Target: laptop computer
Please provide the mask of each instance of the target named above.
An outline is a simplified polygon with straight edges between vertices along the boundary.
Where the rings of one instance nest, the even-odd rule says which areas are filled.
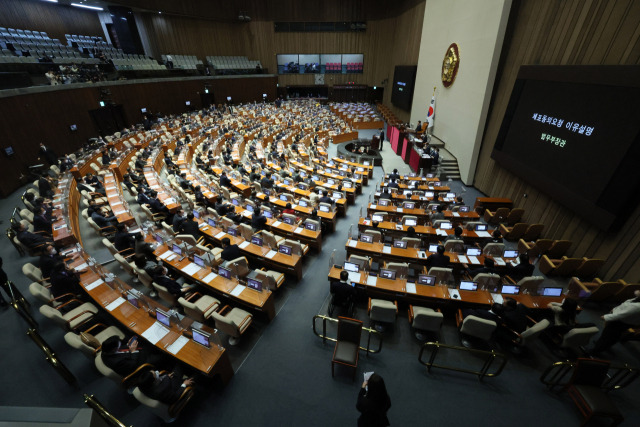
[[[410,218],[405,220],[404,225],[409,226],[416,226],[417,224],[417,220]]]
[[[518,256],[518,250],[504,250],[503,254],[503,258],[517,258]]]
[[[262,281],[256,279],[248,278],[247,281],[247,286],[252,289],[257,290],[255,291],[261,292],[262,288]]]

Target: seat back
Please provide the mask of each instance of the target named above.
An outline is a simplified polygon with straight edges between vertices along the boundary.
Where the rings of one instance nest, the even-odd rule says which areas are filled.
[[[340,316],[338,320],[337,341],[349,342],[354,344],[359,347],[363,324],[363,322],[355,319]]]
[[[255,277],[256,279],[261,281],[262,282],[262,286],[265,287],[270,290],[273,291],[277,289],[277,283],[275,279],[275,278],[261,270],[254,270]]]
[[[640,284],[625,284],[619,292],[614,295],[614,300],[620,302],[625,301],[629,299],[634,297],[634,293],[636,290],[640,290]]]
[[[59,326],[66,330],[68,329],[68,325],[66,321],[59,311],[54,308],[47,305],[42,305],[39,309],[40,313]]]
[[[574,328],[565,334],[561,343],[559,347],[566,348],[577,348],[587,346],[591,340],[591,338],[599,332],[599,329],[594,326],[593,327],[581,328]]]
[[[292,253],[293,255],[302,256],[304,255],[304,251],[303,247],[300,242],[294,240],[286,239],[280,244],[283,244],[292,248]]]
[[[404,215],[402,218],[402,224],[405,225],[406,225],[407,220],[414,220],[416,223],[417,225],[418,218],[417,216],[411,215]]]
[[[372,321],[376,321],[390,323],[394,323],[397,315],[397,306],[391,301],[375,299],[371,299],[369,316]]]
[[[278,247],[278,243],[273,233],[269,232],[270,231],[263,230],[261,233],[263,238],[263,242],[272,249],[277,249]]]
[[[445,243],[445,252],[463,253],[465,249],[463,240],[450,240]]]
[[[372,236],[374,244],[382,241],[382,234],[380,231],[374,230],[365,230],[363,233],[367,235]]]
[[[140,387],[135,387],[132,393],[135,399],[145,406],[149,408],[153,413],[162,419],[166,422],[170,422],[174,419],[169,413],[169,406],[157,400],[151,398],[144,394],[139,388]]]
[[[65,342],[73,348],[80,351],[86,356],[90,358],[93,358],[95,352],[94,348],[88,345],[81,339],[80,335],[70,331],[65,334],[64,338]]]
[[[558,259],[565,255],[568,250],[572,244],[572,242],[568,240],[556,240],[551,246],[548,250],[545,255],[546,255],[551,259]]]
[[[512,225],[517,223],[521,220],[524,213],[524,209],[519,208],[515,208],[511,210],[507,216],[506,221],[508,225]]]
[[[510,229],[505,228],[507,227],[501,226],[500,228],[503,233],[504,238],[510,241],[514,241],[520,239],[526,232],[529,225],[525,223],[517,223]]]
[[[477,338],[488,342],[491,338],[493,333],[497,327],[496,322],[471,315],[464,318],[460,331],[462,334]]]
[[[29,291],[31,295],[44,304],[56,306],[59,304],[53,301],[53,295],[48,288],[36,282],[32,282],[29,286]]]
[[[442,313],[432,309],[423,307],[414,307],[414,318],[412,323],[412,327],[419,330],[428,331],[438,332],[439,331],[443,321],[443,315]]]
[[[550,321],[547,319],[543,319],[527,329],[521,333],[521,340],[520,345],[523,346],[532,341],[543,331],[550,326]]]
[[[104,364],[102,357],[102,353],[100,350],[96,355],[94,362],[97,370],[104,376],[110,379],[115,382],[119,385],[121,385],[123,378],[117,373]]]
[[[183,307],[185,315],[197,321],[202,323],[206,320],[203,313],[196,304],[189,301],[182,297],[178,298],[178,303]]]
[[[598,282],[599,284],[595,289],[591,289],[591,293],[588,297],[589,301],[600,302],[606,300],[610,298],[616,294],[624,287],[624,283],[620,281],[611,281],[609,282]],[[578,279],[572,278],[572,281]]]
[[[283,218],[287,218],[293,221],[294,224],[298,223],[297,222],[297,218],[296,216],[291,214],[283,213],[282,216]]]
[[[522,237],[525,241],[532,241],[538,239],[540,235],[541,235],[544,228],[544,224],[536,223],[538,224],[532,224],[528,227],[526,231]]]
[[[163,221],[161,223],[163,228],[165,231],[170,236],[175,236],[176,234],[176,232],[174,231],[172,226]]]
[[[437,267],[433,267],[429,269],[428,274],[435,277],[435,283],[442,283],[446,284],[453,280],[453,269],[451,268]]]
[[[129,275],[135,276],[137,274],[136,273],[133,269],[132,265],[121,255],[117,253],[113,255],[115,260],[120,264]]]
[[[597,259],[593,258],[593,259],[584,258],[583,262],[575,271],[575,276],[582,278],[591,278],[595,276],[600,268],[604,265],[605,261],[604,259]]]
[[[333,212],[333,206],[331,204],[325,203],[319,203],[319,206],[324,206],[329,209],[329,212]]]
[[[466,223],[466,229],[469,230],[475,230],[475,226],[478,225],[483,225],[484,223],[480,221],[470,221]]]
[[[102,240],[103,245],[107,248],[112,255],[114,255],[118,254],[118,250],[117,249],[108,239],[104,238]]]
[[[246,224],[242,223],[239,226],[239,230],[241,235],[245,240],[250,242],[252,237],[254,233],[252,227]]]
[[[451,221],[447,220],[442,219],[438,220],[435,220],[432,225],[433,225],[434,228],[439,228],[442,223],[448,223]]]
[[[421,239],[417,238],[409,237],[404,237],[400,240],[407,242],[407,247],[410,248],[420,248],[421,246]]]
[[[474,281],[478,283],[478,288],[482,290],[487,290],[491,292],[495,292],[501,280],[500,276],[498,274],[490,273],[479,273],[474,277]]]
[[[153,291],[154,289],[152,285],[153,280],[151,276],[143,269],[135,267],[134,268],[138,278],[143,285],[147,288]]]
[[[525,277],[519,280],[517,284],[520,288],[520,293],[525,294],[527,293],[533,295],[538,295],[538,290],[540,286],[544,281],[544,277],[540,276],[528,276],[530,277]]]
[[[152,282],[152,286],[154,287],[160,298],[169,304],[173,307],[178,305],[177,298],[172,294],[168,291],[166,287],[159,285],[155,282]]]
[[[216,328],[224,333],[233,337],[239,337],[241,334],[241,332],[236,324],[232,320],[232,319],[227,316],[222,315],[217,312],[213,312],[212,314],[213,320],[214,318]]]
[[[232,275],[237,277],[242,278],[248,275],[250,271],[246,257],[242,256],[232,260],[225,264],[226,268],[230,269]]]
[[[177,234],[175,237],[183,242],[184,242],[192,246],[197,246],[198,242],[192,235],[188,234]]]
[[[600,388],[607,377],[611,361],[594,359],[578,358],[572,375],[569,384],[574,385],[586,385]]]
[[[505,247],[504,243],[487,243],[483,249],[483,255],[498,256],[498,257],[502,256]]]
[[[396,271],[396,278],[400,279],[401,278],[405,278],[408,276],[409,272],[409,264],[407,263],[390,262],[385,265],[385,268],[389,270]]]
[[[551,273],[555,276],[569,276],[574,274],[577,269],[584,261],[580,258],[563,258],[560,263]]]
[[[22,268],[22,271],[25,276],[31,280],[35,282],[40,282],[44,279],[43,278],[41,270],[30,263],[25,263]]]

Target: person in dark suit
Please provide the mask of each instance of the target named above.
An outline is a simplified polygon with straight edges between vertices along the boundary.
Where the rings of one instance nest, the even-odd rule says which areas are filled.
[[[379,200],[383,200],[383,199],[387,200],[391,200],[392,198],[392,196],[388,187],[384,187],[379,197]]]
[[[358,427],[384,427],[389,425],[389,421],[386,414],[391,406],[391,402],[386,390],[385,382],[380,375],[373,373],[369,379],[364,381],[359,392],[356,408],[361,414],[357,423]]]
[[[44,157],[48,164],[51,165],[57,165],[57,159],[58,157],[54,151],[44,145],[44,143],[40,143],[39,152],[41,157]]]
[[[195,199],[196,203],[201,206],[209,206],[211,205],[209,201],[207,200],[202,191],[201,186],[197,185],[199,186],[194,187],[193,192]]]
[[[35,214],[33,220],[34,232],[43,232],[48,235],[52,235],[52,218],[47,215],[45,207],[40,207],[36,212],[36,216]]]
[[[267,224],[267,219],[262,213],[260,209],[256,209],[254,213],[253,213],[251,225],[255,232],[256,231],[260,231],[265,229]]]
[[[30,249],[35,249],[44,245],[52,242],[44,236],[32,233],[26,230],[26,227],[20,222],[16,228],[17,237],[18,241],[19,241]]]
[[[242,256],[241,252],[239,248],[236,244],[231,244],[230,240],[227,236],[221,240],[223,250],[221,254],[221,258],[226,261],[230,261]]]
[[[151,198],[146,194],[146,190],[142,187],[138,187],[138,192],[136,200],[138,204],[142,205],[145,204],[150,204],[151,200]]]
[[[444,205],[441,204],[437,206],[437,208],[436,213],[434,213],[430,215],[430,219],[432,224],[437,220],[444,220],[445,218],[443,211],[444,211]]]
[[[250,175],[250,179],[252,182],[256,182],[260,181],[261,177],[261,176],[258,172],[257,174],[257,169],[254,167],[253,166]]]
[[[519,265],[513,266],[507,263],[506,274],[515,280],[523,279],[521,278],[525,277],[533,276],[534,269],[534,265],[529,262],[529,258],[528,254],[524,253],[519,255]]]
[[[382,148],[382,144],[384,143],[385,139],[384,130],[382,129],[381,128],[379,136],[380,138],[380,148]]]
[[[191,188],[191,184],[189,182],[186,178],[186,172],[185,174],[184,172],[179,175],[178,180],[179,185],[181,188],[186,190]]]
[[[223,171],[220,176],[220,185],[226,188],[232,189],[232,185],[230,179],[227,177],[226,172]]]
[[[42,176],[38,179],[38,190],[40,194],[48,198],[52,198],[54,194],[51,184],[50,180],[48,177]]]
[[[529,311],[527,307],[519,303],[514,298],[504,298],[503,305],[504,310],[502,318],[506,326],[510,329],[518,333],[524,332],[527,328]]]
[[[344,306],[354,299],[356,295],[356,291],[354,287],[348,282],[349,276],[347,271],[344,270],[340,272],[340,281],[332,281],[330,284],[330,292],[333,297],[333,304],[337,306]]]
[[[443,245],[438,245],[436,253],[431,255],[427,258],[425,263],[428,268],[437,267],[448,268],[450,263],[450,257],[447,255],[445,255],[445,249]]]
[[[107,213],[103,213],[96,209],[91,215],[91,219],[97,224],[99,228],[112,227],[114,226],[114,222],[118,219],[113,215],[109,216]]]
[[[153,196],[149,202],[150,208],[154,213],[158,213],[167,215],[169,214],[169,210],[168,209],[162,202],[158,197],[158,194],[154,192]]]
[[[185,234],[192,235],[197,241],[201,236],[199,229],[199,224],[194,219],[194,215],[191,211],[187,216],[186,220],[183,221],[178,228],[179,234]]]
[[[495,273],[495,261],[491,258],[485,257],[483,266],[470,269],[467,264],[463,264],[463,266],[472,277],[475,277],[477,274],[488,273],[490,274]]]
[[[101,357],[104,364],[119,375],[125,377],[131,374],[142,364],[147,363],[158,364],[158,358],[150,357],[149,353],[138,347],[138,338],[134,336],[129,340],[125,346],[117,336],[112,336],[103,342],[101,348]]]
[[[185,213],[183,209],[179,209],[174,216],[172,222],[172,227],[174,231],[174,232],[178,232],[180,226],[186,219]]]
[[[484,309],[467,309],[462,312],[464,318],[471,315],[477,317],[487,320],[493,321],[499,324],[503,323],[502,322],[502,316],[504,312],[504,309],[502,305],[497,303],[493,303],[490,310]]]
[[[394,169],[392,173],[389,176],[390,179],[393,180],[397,180],[401,177],[400,176],[397,169]]]
[[[125,225],[123,224],[118,224],[116,227],[116,233],[114,237],[114,245],[118,251],[122,251],[135,248],[135,239],[136,233],[129,233]]]
[[[63,262],[59,261],[54,266],[50,277],[51,287],[50,289],[53,296],[56,297],[69,293],[77,295],[81,288],[79,279],[73,270],[69,270]]]
[[[319,198],[319,203],[326,203],[331,205],[335,202],[329,196],[328,198],[328,194],[326,190],[322,190],[321,194],[323,195]]]
[[[420,132],[422,129],[422,122],[419,120],[417,125],[415,129],[416,132]]]
[[[57,251],[53,245],[48,245],[45,250],[46,252],[40,256],[39,263],[40,268],[43,277],[50,277],[56,264],[60,263],[64,261],[64,257],[58,254]],[[73,260],[78,257],[80,253],[76,253],[72,255]]]
[[[262,189],[271,189],[273,186],[273,181],[271,178],[271,173],[269,172],[267,172],[265,177],[262,178],[260,182]]]
[[[463,229],[459,226],[456,226],[454,230],[454,234],[449,235],[445,238],[444,243],[445,243],[451,240],[462,240]]]
[[[152,399],[157,400],[167,405],[171,405],[179,400],[186,388],[195,384],[193,378],[183,379],[181,374],[174,372],[167,374],[161,374],[157,371],[149,369],[141,373],[136,382],[139,389],[143,394]]]
[[[181,285],[179,282],[168,276],[168,271],[166,267],[162,266],[158,266],[155,270],[152,276],[155,283],[166,288],[168,292],[175,296],[177,298],[182,296],[182,294],[186,293],[194,287],[191,285]]]
[[[111,160],[111,158],[108,151],[105,151],[102,155],[101,160],[103,165],[106,166],[110,164]]]
[[[399,188],[399,184],[397,183],[396,178],[392,178],[390,183],[388,185],[389,188],[394,188],[398,189]]]

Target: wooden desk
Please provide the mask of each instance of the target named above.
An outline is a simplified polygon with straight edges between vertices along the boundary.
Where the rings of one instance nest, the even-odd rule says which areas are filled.
[[[122,194],[121,187],[119,181],[115,178],[114,173],[109,173],[104,176],[104,185],[107,198],[110,207],[114,215],[116,216],[118,223],[127,224],[127,225],[135,223],[135,217],[131,214],[127,203]]]
[[[336,218],[336,211],[324,212],[318,210],[317,214],[321,219],[323,223],[326,223],[331,231],[335,230]],[[255,196],[260,200],[280,209],[285,209],[287,202],[281,200],[275,197],[268,197],[263,193],[259,193]],[[310,206],[306,207],[301,206],[297,204],[292,203],[292,208],[296,213],[305,217],[309,217],[314,208]]]
[[[474,208],[478,213],[482,215],[486,209],[494,210],[501,207],[506,207],[510,209],[513,207],[513,200],[506,198],[479,197],[475,200]]]
[[[235,179],[231,177],[229,177],[231,184],[235,191],[241,195],[246,198],[250,197],[252,189],[252,187],[242,183],[242,182]],[[216,166],[211,168],[216,176],[220,176],[222,172],[222,168]]]
[[[386,235],[397,236],[398,238],[407,237],[408,226],[390,221],[379,222],[377,228],[374,228],[371,219],[360,218],[358,224],[359,231],[363,232],[367,230],[377,230],[382,232]],[[440,230],[441,232],[439,236],[437,229],[433,227],[425,225],[418,225],[413,227],[418,237],[433,243],[439,242],[443,240],[448,236],[454,234],[454,230]],[[479,236],[475,230],[469,230],[463,229],[462,238],[467,244],[473,244],[477,242],[481,242],[489,237]],[[446,236],[441,236],[442,232],[446,233]],[[487,231],[491,233],[492,229]]]
[[[81,195],[77,188],[76,180],[70,173],[66,173],[58,183],[52,202],[53,206],[52,215],[59,219],[52,224],[52,236],[55,246],[59,248],[77,243],[82,244],[79,228],[79,211]]]
[[[81,275],[81,283],[85,291],[96,304],[101,307],[112,317],[119,322],[121,327],[126,329],[132,334],[138,335],[148,345],[154,345],[144,339],[143,333],[157,321],[143,308],[137,308],[125,300],[122,304],[109,311],[105,308],[112,302],[122,296],[121,291],[112,289],[109,285],[103,282],[97,286],[87,291],[88,286],[98,281],[103,274],[108,271],[97,265],[90,270]],[[215,345],[207,348],[198,344],[191,340],[179,351],[174,355],[168,351],[168,347],[182,334],[176,325],[172,324],[168,334],[156,343],[155,347],[164,353],[173,357],[189,366],[201,374],[208,377],[219,376],[223,383],[227,383],[234,374],[226,350]],[[153,311],[158,308],[168,311],[167,308],[150,299],[143,296],[145,300]],[[81,258],[77,259],[71,266],[75,267],[84,263],[86,254]],[[188,328],[194,320],[185,317],[181,323]],[[130,289],[129,285],[116,278],[116,282],[125,289]],[[203,329],[211,331],[206,325]]]

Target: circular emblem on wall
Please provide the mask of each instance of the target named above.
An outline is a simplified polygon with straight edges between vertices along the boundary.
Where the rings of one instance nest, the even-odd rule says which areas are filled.
[[[442,66],[441,78],[444,86],[449,88],[453,83],[456,77],[458,71],[460,60],[459,51],[458,47],[456,43],[452,43],[448,48],[445,54]]]

